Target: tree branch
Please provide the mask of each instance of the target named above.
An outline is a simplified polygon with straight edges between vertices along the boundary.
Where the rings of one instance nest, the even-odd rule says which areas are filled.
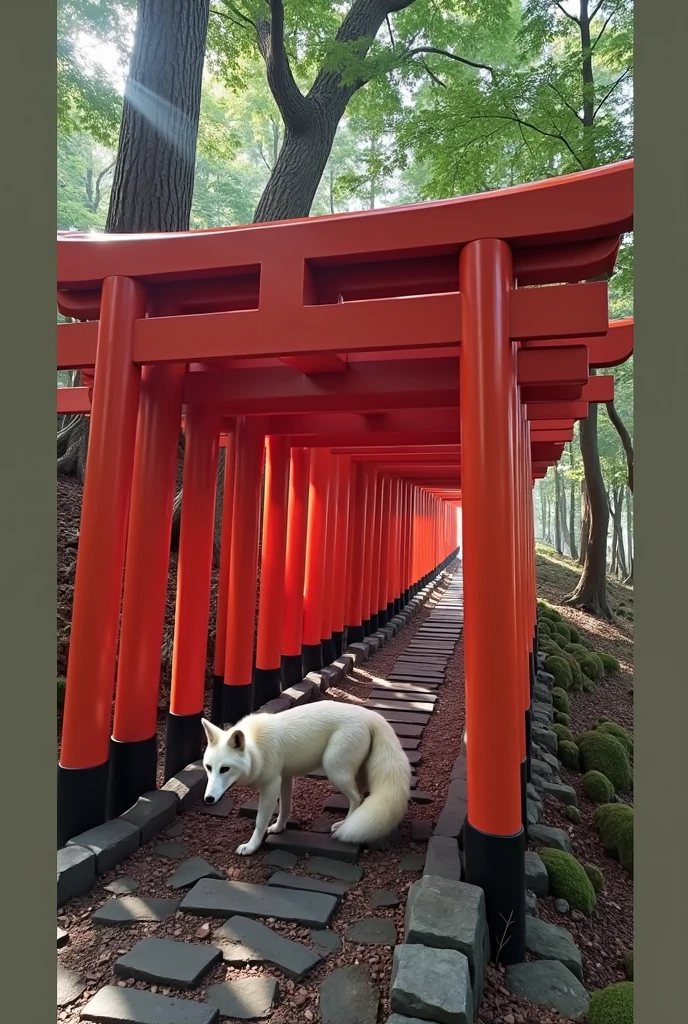
[[[446,89],[447,87],[444,81],[441,80],[429,67],[421,58],[418,62],[433,82],[439,86]]]
[[[614,10],[605,20],[599,33],[594,41],[591,46],[591,53],[593,52],[597,44],[601,38],[607,26],[613,17],[616,12]]]
[[[568,12],[558,0],[555,0],[556,5],[563,14],[577,25],[580,25],[580,20]]]
[[[96,178],[93,202],[93,213],[97,212],[100,204],[101,194],[101,186],[103,178],[115,167],[115,160],[112,163],[102,170]]]
[[[628,67],[623,73],[612,85],[607,92],[596,108],[593,113],[593,121],[600,110],[619,85],[628,77],[632,70],[632,67]]]
[[[429,47],[418,47],[407,50],[406,55],[410,57],[426,53],[440,55],[474,68],[488,71],[493,78],[495,73],[492,67],[483,63],[477,62],[438,48],[427,46]]]
[[[578,112],[552,83],[548,82],[547,84],[555,93],[570,112],[583,124],[583,119]]]
[[[270,21],[261,19],[255,25],[259,49],[266,65],[267,81],[286,127],[295,132],[303,131],[309,120],[309,105],[307,99],[300,91],[293,76],[284,44],[284,9],[282,0],[266,0],[269,6],[271,15]]]
[[[633,494],[634,478],[634,453],[633,444],[630,435],[617,410],[613,401],[604,403],[610,420],[616,429],[625,452],[627,462],[628,482],[629,489]]]
[[[555,133],[549,132],[541,128],[534,124],[519,117],[515,114],[506,115],[494,114],[480,114],[472,116],[467,120],[486,119],[497,119],[511,122],[534,131],[542,136],[552,138],[562,143],[570,153],[580,168],[585,169],[584,165],[571,145],[565,137],[560,133]]]
[[[589,15],[588,22],[592,24],[592,22],[603,5],[606,0],[599,0],[598,4],[594,9]]]

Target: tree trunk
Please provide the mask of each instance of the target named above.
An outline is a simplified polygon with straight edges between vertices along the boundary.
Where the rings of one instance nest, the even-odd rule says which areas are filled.
[[[579,557],[575,540],[575,522],[576,500],[576,484],[574,480],[571,481],[570,496],[569,523],[569,541],[571,556],[572,560],[577,561]]]
[[[624,487],[614,488],[614,507],[613,512],[616,536],[616,564],[619,577],[623,580],[628,574],[623,536],[623,526],[622,515],[623,511]]]
[[[632,494],[633,491],[634,477],[634,450],[630,435],[618,412],[613,401],[605,403],[606,409],[610,420],[616,429],[622,444],[626,456],[628,477],[628,487]]]
[[[634,558],[633,518],[632,501],[632,492],[628,488],[626,496],[626,515],[627,527],[629,571],[624,583],[633,585]]]
[[[568,519],[566,499],[566,492],[564,480],[560,477],[560,500],[559,498],[560,509],[561,531],[563,544],[563,548],[571,549],[571,544],[568,526]]]
[[[579,565],[584,566],[587,550],[590,527],[590,518],[589,505],[585,480],[584,478],[581,482],[581,516],[580,551],[578,561]]]
[[[560,556],[563,552],[562,547],[561,513],[560,496],[560,480],[558,467],[554,466],[554,483],[555,487],[554,508],[555,539],[554,548]]]
[[[612,536],[610,552],[609,567],[609,571],[612,576],[616,573],[617,565],[617,533],[617,522],[612,505],[612,500],[608,491],[607,498],[612,520]]]
[[[563,603],[580,608],[594,615],[604,617],[611,620],[612,616],[607,599],[606,582],[607,541],[609,522],[609,507],[600,464],[597,437],[597,404],[589,403],[587,418],[580,421],[580,443],[586,481],[589,515],[589,531],[582,574],[579,582],[574,591],[565,598]]]
[[[546,505],[546,501],[543,484],[542,480],[539,480],[540,505],[541,521],[541,538],[543,542],[545,542],[546,534],[546,518],[547,512]]]

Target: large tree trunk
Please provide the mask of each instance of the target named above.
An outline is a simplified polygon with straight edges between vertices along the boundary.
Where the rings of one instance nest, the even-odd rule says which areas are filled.
[[[613,401],[605,403],[609,418],[617,431],[626,455],[628,478],[628,488],[633,493],[634,475],[634,455],[633,444],[631,440],[630,435],[617,410]]]
[[[555,541],[554,546],[557,553],[561,555],[563,553],[562,546],[561,514],[560,493],[560,480],[558,468],[556,465],[553,470],[554,474],[554,483],[555,489],[554,508]]]
[[[589,537],[590,527],[590,515],[585,478],[581,482],[581,516],[580,549],[578,560],[579,565],[584,566]]]
[[[575,539],[575,522],[576,500],[576,484],[574,480],[571,481],[570,496],[569,521],[569,541],[571,556],[572,560],[577,561],[579,557]]]
[[[560,475],[560,498],[559,498],[561,522],[562,546],[570,551],[571,545],[568,526],[568,517],[566,499],[566,493],[565,482]]]
[[[580,421],[580,443],[585,475],[589,515],[589,531],[582,574],[578,584],[572,593],[565,598],[563,603],[583,609],[594,615],[601,616],[611,620],[612,616],[607,599],[606,584],[607,541],[609,522],[609,507],[600,464],[597,437],[597,404],[589,403],[587,418]]]
[[[633,585],[634,559],[633,517],[632,502],[632,493],[629,488],[626,495],[626,515],[627,525],[628,553],[629,571],[624,583]]]
[[[625,490],[623,486],[613,490],[614,503],[613,510],[613,514],[616,539],[616,566],[619,577],[622,579],[626,577],[628,573],[626,562],[625,547],[623,537],[623,523],[622,518],[624,494]]]

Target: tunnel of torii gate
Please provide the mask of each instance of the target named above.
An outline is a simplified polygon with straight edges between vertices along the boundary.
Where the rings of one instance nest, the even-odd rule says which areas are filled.
[[[525,956],[525,787],[529,776],[530,714],[537,640],[532,485],[558,458],[590,403],[613,399],[613,377],[595,372],[624,362],[633,351],[633,321],[609,322],[607,279],[614,268],[621,236],[632,229],[633,166],[631,162],[481,195],[400,208],[225,229],[145,236],[58,235],[58,307],[75,322],[58,326],[58,369],[81,369],[85,387],[57,390],[58,412],[90,414],[89,446],[84,486],[58,781],[58,844],[121,812],[155,786],[160,663],[180,423],[186,433],[172,674],[165,757],[166,778],[200,756],[216,498],[222,505],[212,718],[232,724],[385,622],[457,554],[456,504],[461,506],[465,621],[467,816],[462,835],[466,880],[483,887],[493,948],[508,963]],[[219,446],[225,447],[224,494],[216,495]],[[262,509],[258,623],[254,624]]]

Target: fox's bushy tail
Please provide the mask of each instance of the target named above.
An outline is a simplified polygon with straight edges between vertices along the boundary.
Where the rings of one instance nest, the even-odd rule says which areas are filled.
[[[375,714],[371,724],[371,749],[364,766],[368,784],[369,794],[360,805],[337,829],[336,838],[341,841],[354,843],[371,842],[385,837],[399,824],[406,812],[410,795],[411,768],[407,757],[391,725],[381,716]]]

